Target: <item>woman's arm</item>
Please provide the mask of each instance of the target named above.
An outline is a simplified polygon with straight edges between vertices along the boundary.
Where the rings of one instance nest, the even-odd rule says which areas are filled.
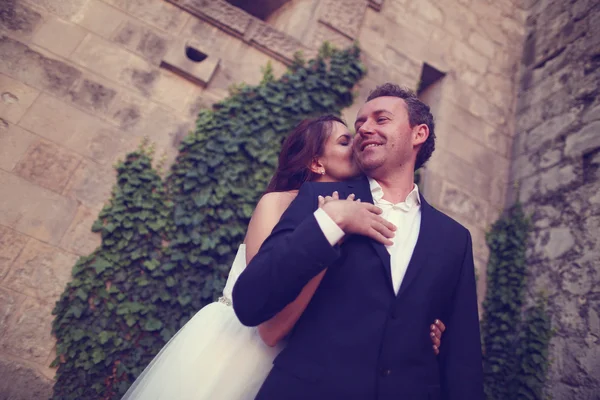
[[[259,202],[250,221],[245,241],[246,247],[246,259],[247,265],[258,252],[263,242],[270,234],[284,212],[295,197],[295,193],[283,192],[267,193]],[[269,346],[274,346],[289,333],[307,306],[315,292],[325,272],[325,270],[313,278],[303,289],[296,299],[271,319],[259,325],[258,330],[263,341]]]

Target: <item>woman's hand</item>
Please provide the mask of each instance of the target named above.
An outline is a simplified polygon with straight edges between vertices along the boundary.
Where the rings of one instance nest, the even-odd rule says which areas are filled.
[[[320,207],[346,235],[355,234],[369,237],[387,246],[393,245],[391,238],[395,236],[396,226],[386,220],[381,215],[383,210],[368,202],[362,203],[358,200],[354,201],[354,195],[350,195],[346,200],[340,200],[336,191],[330,196],[319,196],[319,201]]]
[[[436,356],[439,354],[439,348],[441,345],[441,339],[442,335],[446,328],[444,324],[437,318],[430,327],[430,334],[433,345],[433,350]]]

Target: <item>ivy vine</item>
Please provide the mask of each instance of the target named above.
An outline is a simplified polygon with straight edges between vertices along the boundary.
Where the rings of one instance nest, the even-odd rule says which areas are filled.
[[[92,230],[102,233],[102,244],[93,253],[77,261],[72,273],[73,277],[54,309],[53,332],[57,339],[56,358],[52,365],[58,366],[53,399],[119,399],[158,351],[196,312],[219,296],[238,245],[242,242],[251,213],[274,171],[281,142],[301,119],[327,113],[338,114],[353,101],[352,87],[365,75],[358,46],[339,51],[325,44],[315,59],[305,62],[299,53],[288,71],[277,80],[267,64],[262,82],[256,86],[240,85],[232,88],[230,97],[199,114],[195,130],[182,141],[177,158],[164,182],[152,165],[152,150],[145,144],[117,165],[117,181],[110,201],[100,214]]]
[[[520,204],[516,204],[494,224],[486,239],[490,250],[490,256],[487,269],[487,291],[484,303],[484,316],[482,326],[484,353],[484,378],[486,400],[511,400],[516,399],[541,400],[548,367],[548,347],[552,333],[549,316],[542,295],[535,306],[524,310],[524,303],[527,281],[526,252],[530,227],[530,222],[524,213]]]

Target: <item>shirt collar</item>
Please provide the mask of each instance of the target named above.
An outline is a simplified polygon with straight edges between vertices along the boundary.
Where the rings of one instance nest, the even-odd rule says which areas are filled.
[[[382,199],[384,194],[382,189],[378,182],[375,179],[368,177],[369,184],[372,196],[375,203],[386,202],[391,203],[386,200]],[[420,205],[420,196],[417,184],[414,184],[413,190],[409,193],[403,203],[398,204],[405,204],[410,208]]]

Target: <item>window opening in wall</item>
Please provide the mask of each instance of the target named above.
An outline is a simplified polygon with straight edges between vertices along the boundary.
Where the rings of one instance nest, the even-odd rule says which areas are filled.
[[[422,69],[421,76],[418,87],[417,92],[419,99],[429,106],[436,122],[438,121],[436,118],[439,114],[442,91],[443,78],[445,77],[445,73],[426,63],[424,63]],[[416,173],[415,179],[418,183],[420,189],[424,193],[431,191],[440,190],[440,188],[430,188],[428,184],[427,175],[427,166],[419,169]],[[436,137],[439,132],[437,128],[440,126],[436,124]]]
[[[432,66],[424,62],[422,70],[421,77],[417,91],[417,95],[420,97],[428,88],[436,83],[442,79],[446,74],[438,70]]]
[[[264,21],[272,14],[287,2],[290,0],[225,0],[230,4],[234,6],[242,9],[255,17],[260,19]]]
[[[187,58],[192,61],[198,63],[204,61],[208,56],[204,53],[195,48],[190,46],[186,46],[185,51]]]

